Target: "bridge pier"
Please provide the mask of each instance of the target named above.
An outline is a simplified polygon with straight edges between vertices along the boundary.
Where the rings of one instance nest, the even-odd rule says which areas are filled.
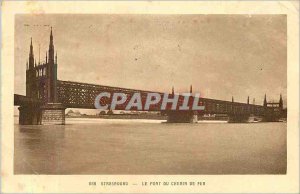
[[[66,108],[60,103],[49,103],[42,106],[27,105],[23,105],[18,108],[19,110],[19,124],[22,125],[64,125],[65,123],[65,110]]]
[[[246,114],[230,114],[229,113],[228,118],[229,116],[228,123],[247,123],[249,120],[250,115]]]
[[[66,108],[60,103],[48,103],[42,106],[41,107],[41,124],[44,125],[64,125],[65,123],[65,110]]]
[[[265,113],[265,115],[263,117],[262,122],[279,122],[280,117],[281,119],[281,114],[277,113],[268,112],[270,113]]]
[[[19,109],[19,124],[22,125],[37,125],[41,124],[41,111],[39,107],[38,106],[30,105],[23,105],[25,106],[21,106],[17,109]]]
[[[175,110],[173,111],[167,111],[166,113],[168,117],[167,118],[167,122],[170,123],[197,123],[198,119],[197,114],[197,112],[191,111],[185,111]]]

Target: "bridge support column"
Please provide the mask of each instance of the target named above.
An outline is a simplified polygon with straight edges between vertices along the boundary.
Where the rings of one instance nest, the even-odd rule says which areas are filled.
[[[168,123],[197,123],[198,120],[197,113],[193,111],[183,111],[175,110],[173,111],[167,111],[166,113],[168,117],[167,120]]]
[[[247,123],[249,120],[250,115],[244,114],[238,115],[240,114],[229,114],[228,117],[229,115],[228,123]]]
[[[19,109],[19,124],[22,125],[37,125],[41,124],[41,111],[39,107],[38,106],[28,105],[23,105],[25,106],[21,106],[17,109]]]
[[[279,122],[280,118],[281,118],[281,114],[280,112],[266,111],[265,111],[262,121],[265,122]]]
[[[41,109],[42,114],[41,119],[41,124],[44,125],[64,125],[65,123],[65,110],[66,108],[60,103],[47,103],[47,104],[42,106]]]

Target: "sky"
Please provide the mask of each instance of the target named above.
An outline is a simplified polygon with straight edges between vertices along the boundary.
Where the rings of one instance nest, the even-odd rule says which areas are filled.
[[[15,15],[15,93],[25,94],[25,74],[29,51],[30,40],[32,36],[36,61],[45,61],[45,57],[49,44],[50,27],[53,27],[54,44],[58,57],[58,79],[104,85],[162,92],[170,92],[173,85],[177,93],[188,92],[191,84],[194,92],[200,92],[203,97],[230,101],[233,95],[236,102],[246,102],[249,95],[251,103],[255,97],[255,104],[262,104],[266,92],[268,101],[278,101],[281,92],[286,106],[287,80],[287,27],[285,15],[148,15],[100,14],[96,15],[90,14],[67,15],[37,14],[35,15]]]

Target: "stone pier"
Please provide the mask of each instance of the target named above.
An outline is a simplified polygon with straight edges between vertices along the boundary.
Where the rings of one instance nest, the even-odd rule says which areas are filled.
[[[19,124],[22,125],[57,125],[64,125],[65,123],[65,110],[66,108],[60,103],[49,103],[41,106],[29,105],[24,105],[19,107]]]
[[[246,114],[230,114],[229,113],[228,118],[229,116],[228,123],[247,123],[249,120],[250,115]]]
[[[197,123],[198,119],[197,112],[191,111],[183,111],[177,110],[175,111],[167,111],[166,113],[168,117],[167,120],[168,123]]]
[[[65,123],[65,110],[66,108],[60,103],[47,103],[41,107],[41,124],[44,125],[64,125]]]
[[[41,123],[41,110],[39,106],[29,105],[23,105],[18,108],[19,110],[19,124],[22,125],[40,125]]]

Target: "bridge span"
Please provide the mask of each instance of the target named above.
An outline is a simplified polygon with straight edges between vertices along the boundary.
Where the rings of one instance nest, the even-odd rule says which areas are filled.
[[[144,107],[146,99],[148,93],[154,93],[154,91],[139,90],[115,87],[76,82],[57,80],[57,53],[54,57],[54,44],[52,30],[51,28],[49,49],[46,55],[46,59],[44,63],[36,62],[34,58],[32,39],[31,40],[29,58],[26,64],[26,96],[14,94],[14,105],[19,107],[20,114],[19,119],[19,124],[65,124],[65,108],[74,108],[95,109],[95,100],[97,95],[102,92],[107,92],[111,94],[116,93],[123,93],[130,97],[135,93],[140,93],[142,101]],[[184,95],[179,95],[178,105],[175,110],[171,110],[171,105],[167,104],[166,110],[161,110],[162,99],[157,104],[150,106],[149,111],[161,111],[162,114],[168,115],[168,122],[197,122],[197,115],[212,114],[228,114],[230,122],[246,122],[250,115],[260,116],[265,121],[276,121],[281,117],[283,110],[283,103],[281,95],[278,103],[268,103],[265,96],[264,105],[255,105],[249,103],[249,96],[246,104],[242,103],[231,101],[218,100],[199,97],[199,105],[204,106],[204,110],[192,111],[194,110],[179,110],[179,106],[183,104],[184,99]],[[128,99],[122,104],[117,106],[116,110],[124,110],[128,103]],[[101,99],[100,103],[105,104],[110,104],[111,98],[106,99]],[[191,95],[188,106],[191,106],[191,103],[195,97]],[[173,88],[169,96],[175,96]],[[165,93],[157,93],[162,96]],[[189,91],[192,93],[192,86]],[[130,110],[136,110],[134,108]]]

